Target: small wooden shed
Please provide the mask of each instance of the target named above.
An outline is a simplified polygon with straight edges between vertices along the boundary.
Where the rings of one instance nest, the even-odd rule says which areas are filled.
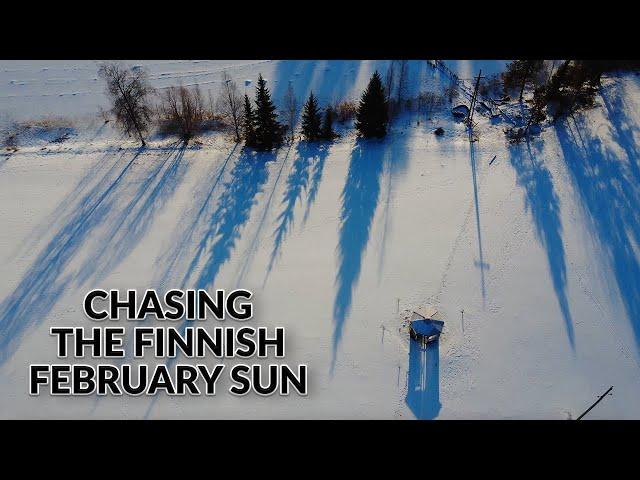
[[[409,332],[412,339],[423,342],[425,344],[437,340],[444,327],[444,322],[435,318],[438,314],[437,309],[432,305],[422,305],[413,309],[409,321]]]

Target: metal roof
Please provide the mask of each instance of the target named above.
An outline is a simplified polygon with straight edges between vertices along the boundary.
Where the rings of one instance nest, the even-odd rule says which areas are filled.
[[[421,305],[412,309],[412,313],[414,313],[420,316],[425,319],[430,319],[434,317],[439,311],[431,304]]]
[[[411,322],[411,327],[418,335],[426,337],[430,337],[434,335],[439,335],[442,331],[444,324],[444,322],[436,320],[415,320]]]

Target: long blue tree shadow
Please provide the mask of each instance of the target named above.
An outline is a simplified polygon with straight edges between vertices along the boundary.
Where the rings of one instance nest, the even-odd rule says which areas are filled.
[[[562,239],[562,224],[560,216],[560,201],[555,191],[551,174],[542,161],[535,156],[530,141],[525,145],[518,145],[510,147],[510,161],[516,173],[516,180],[519,185],[524,188],[525,198],[525,207],[530,213],[534,222],[538,239],[546,251],[548,264],[557,300],[564,320],[566,331],[571,347],[575,349],[573,322],[566,293],[567,281],[567,274],[564,245]]]
[[[408,153],[407,146],[411,136],[409,133],[403,130],[400,134],[395,135],[387,150],[388,154],[384,158],[384,175],[386,179],[385,190],[382,213],[382,235],[379,260],[378,265],[378,281],[380,282],[382,278],[386,255],[389,233],[391,229],[392,213],[391,215],[394,193],[394,189],[397,182],[406,172],[409,158]],[[397,118],[394,123],[397,124],[403,123],[406,128],[411,121],[410,115],[406,115],[401,118]]]
[[[283,241],[293,224],[295,207],[308,187],[310,175],[310,166],[313,158],[319,150],[317,143],[301,142],[296,146],[296,156],[286,181],[285,189],[281,203],[282,209],[276,220],[277,225],[274,231],[274,243],[267,268],[266,277],[268,277],[273,267],[282,246]]]
[[[324,143],[316,144],[317,149],[316,152],[308,151],[312,158],[312,165],[310,175],[310,182],[302,224],[306,225],[312,207],[315,202],[322,179],[326,159],[330,151],[330,146]]]
[[[80,202],[90,203],[92,199],[87,193],[96,188],[104,180],[109,178],[117,168],[121,166],[121,160],[125,153],[117,149],[120,147],[114,146],[105,149],[104,153],[93,163],[89,167],[77,183],[62,200],[58,203],[45,221],[38,225],[30,232],[29,236],[19,247],[18,251],[23,252],[32,251],[37,245],[42,236],[56,228],[61,228],[75,213]],[[85,145],[79,149],[78,158],[89,148]]]
[[[215,196],[228,165],[238,148],[237,143],[233,147],[220,165],[215,171],[210,183],[201,193],[194,192],[193,208],[185,216],[187,217],[175,234],[168,252],[158,258],[157,265],[160,273],[155,283],[167,287],[179,278],[180,262],[185,256],[198,229],[202,227],[203,219],[213,207]],[[180,280],[184,283],[184,277]]]
[[[149,171],[145,173],[130,200],[109,218],[107,222],[107,232],[102,237],[99,244],[92,248],[91,254],[80,268],[77,277],[79,285],[91,278],[96,279],[102,279],[121,263],[142,239],[148,230],[157,212],[164,206],[175,190],[184,176],[189,164],[183,161],[186,145],[177,142],[164,150],[161,158],[154,160]]]
[[[202,259],[204,263],[194,282],[194,288],[205,288],[214,282],[221,268],[230,258],[243,227],[249,218],[251,210],[256,201],[256,196],[261,190],[268,177],[266,162],[274,159],[274,154],[269,152],[265,153],[251,152],[245,149],[237,160],[230,174],[230,178],[225,182],[215,210],[208,222],[208,229],[201,238],[194,256],[184,277],[183,286],[187,283]]]
[[[418,341],[410,339],[409,362],[407,385],[406,403],[417,419],[433,419],[437,417],[441,408],[439,392],[439,340],[432,341],[425,346]]]
[[[257,152],[247,149],[243,149],[230,173],[230,177],[224,184],[215,209],[207,221],[208,226],[200,240],[193,258],[189,264],[181,283],[181,288],[205,289],[214,283],[221,268],[230,258],[236,243],[256,201],[256,197],[268,179],[267,162],[275,159],[276,153],[268,152]],[[159,397],[155,396],[151,401],[145,413],[145,418],[149,417]],[[184,319],[178,329],[184,333],[188,320]],[[176,357],[165,361],[169,366],[175,363]],[[192,279],[198,266],[204,262],[199,273]],[[197,217],[202,217],[200,212]]]
[[[80,249],[95,228],[101,224],[114,206],[118,188],[125,183],[125,178],[142,149],[139,149],[128,161],[118,162],[81,198],[72,214],[42,250],[15,289],[0,305],[0,363],[4,363],[13,352],[17,343],[26,329],[41,322],[71,282],[70,274],[65,275],[65,270],[74,256]]]
[[[271,205],[281,177],[290,155],[293,146],[290,144],[282,161],[280,166],[277,170],[277,175],[270,189],[270,192],[266,199],[262,208],[262,214],[258,217],[257,226],[251,235],[249,245],[244,254],[240,263],[236,279],[236,288],[242,285],[260,245],[262,231],[266,223],[266,220],[271,209]]]
[[[638,183],[630,163],[637,162],[637,158],[631,158],[626,162],[617,154],[618,150],[613,148],[615,141],[609,138],[605,143],[599,137],[593,136],[583,118],[577,116],[556,123],[556,130],[567,167],[571,175],[585,212],[588,216],[589,225],[605,256],[604,261],[608,262],[613,272],[620,295],[635,336],[636,344],[640,347],[640,264],[634,246],[640,244],[640,192]]]
[[[358,139],[353,147],[345,185],[341,196],[342,204],[341,210],[338,249],[338,268],[336,280],[336,293],[333,310],[334,329],[333,333],[331,373],[335,366],[338,347],[342,337],[345,322],[351,308],[353,293],[361,272],[362,261],[369,238],[371,226],[378,203],[380,190],[380,179],[383,168],[385,142]]]
[[[608,115],[609,121],[612,127],[611,133],[615,142],[624,149],[627,157],[629,167],[634,175],[637,182],[640,182],[640,168],[637,163],[640,156],[640,152],[636,143],[635,138],[640,137],[640,127],[634,119],[628,112],[636,113],[634,109],[628,105],[625,99],[625,89],[617,82],[601,88],[600,95]],[[632,81],[638,82],[637,77],[632,77]]]

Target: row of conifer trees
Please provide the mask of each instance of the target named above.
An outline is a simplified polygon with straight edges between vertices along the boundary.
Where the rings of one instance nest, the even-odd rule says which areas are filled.
[[[243,130],[246,145],[257,150],[270,150],[281,145],[285,134],[285,127],[278,121],[276,107],[272,100],[271,95],[261,74],[257,82],[255,98],[253,104],[246,93],[244,100]],[[376,70],[362,95],[356,113],[355,127],[359,136],[365,138],[381,138],[386,135],[388,123],[388,100],[379,74]],[[326,107],[323,114],[319,105],[317,97],[311,92],[303,108],[301,123],[301,133],[306,141],[330,141],[338,136],[333,127],[333,123],[335,114],[331,106]]]

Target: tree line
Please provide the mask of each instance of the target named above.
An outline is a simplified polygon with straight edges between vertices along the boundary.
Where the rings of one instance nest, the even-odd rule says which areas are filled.
[[[99,69],[100,76],[106,80],[107,92],[112,104],[111,112],[124,133],[138,138],[143,146],[155,114],[163,133],[177,134],[186,142],[203,130],[229,125],[233,131],[235,141],[257,150],[266,151],[294,141],[297,132],[302,139],[311,142],[323,141],[330,142],[338,136],[334,128],[336,118],[340,123],[355,118],[354,127],[361,138],[383,138],[386,134],[391,118],[404,109],[412,108],[412,101],[419,110],[427,113],[442,106],[445,97],[451,104],[458,96],[458,86],[452,84],[444,89],[444,96],[431,92],[424,92],[414,99],[406,98],[408,67],[406,61],[392,61],[384,82],[377,71],[373,74],[358,103],[343,101],[336,105],[321,106],[317,97],[311,91],[301,110],[290,83],[284,96],[280,111],[273,102],[266,80],[259,74],[253,98],[240,94],[236,82],[225,73],[217,102],[210,98],[208,109],[198,87],[169,87],[160,96],[160,105],[154,109],[149,102],[153,90],[148,84],[144,71],[126,68],[118,64],[105,64]],[[557,62],[529,59],[510,62],[504,73],[484,79],[480,86],[480,95],[502,95],[502,101],[510,101],[508,94],[514,93],[523,104],[525,92],[533,91],[533,95],[525,101],[530,105],[526,111],[523,125],[507,130],[507,134],[516,139],[526,136],[531,126],[540,124],[550,117],[554,120],[563,116],[593,105],[603,74],[616,69],[638,69],[638,61],[568,60]]]
[[[331,141],[339,136],[333,127],[337,116],[340,121],[355,116],[355,128],[359,136],[365,138],[383,138],[386,134],[389,121],[389,98],[378,71],[373,74],[355,109],[346,101],[335,107],[328,105],[322,109],[317,98],[312,91],[305,102],[300,115],[296,98],[290,85],[284,97],[283,108],[280,114],[272,99],[266,80],[259,74],[253,100],[247,94],[241,96],[236,82],[225,73],[217,102],[218,115],[214,114],[213,101],[210,97],[210,108],[205,107],[205,101],[198,87],[191,89],[182,86],[166,88],[159,96],[160,104],[154,109],[151,103],[152,91],[143,69],[129,69],[118,63],[111,63],[100,66],[99,74],[106,82],[108,96],[111,102],[111,112],[117,124],[125,134],[137,137],[142,145],[146,145],[145,137],[151,128],[154,113],[164,133],[174,133],[180,136],[185,143],[207,127],[223,118],[232,127],[235,142],[244,141],[246,146],[261,151],[267,151],[280,146],[285,142],[294,142],[298,122],[300,116],[300,134],[308,142]]]
[[[519,102],[523,102],[526,89],[533,90],[533,95],[525,102],[529,104],[524,127],[507,130],[508,135],[517,140],[526,136],[533,125],[538,125],[550,118],[553,122],[580,110],[592,107],[595,103],[595,97],[601,86],[602,75],[617,70],[639,70],[640,62],[636,61],[594,60],[574,60],[550,61],[527,59],[510,62],[501,77],[503,93],[517,91]]]

